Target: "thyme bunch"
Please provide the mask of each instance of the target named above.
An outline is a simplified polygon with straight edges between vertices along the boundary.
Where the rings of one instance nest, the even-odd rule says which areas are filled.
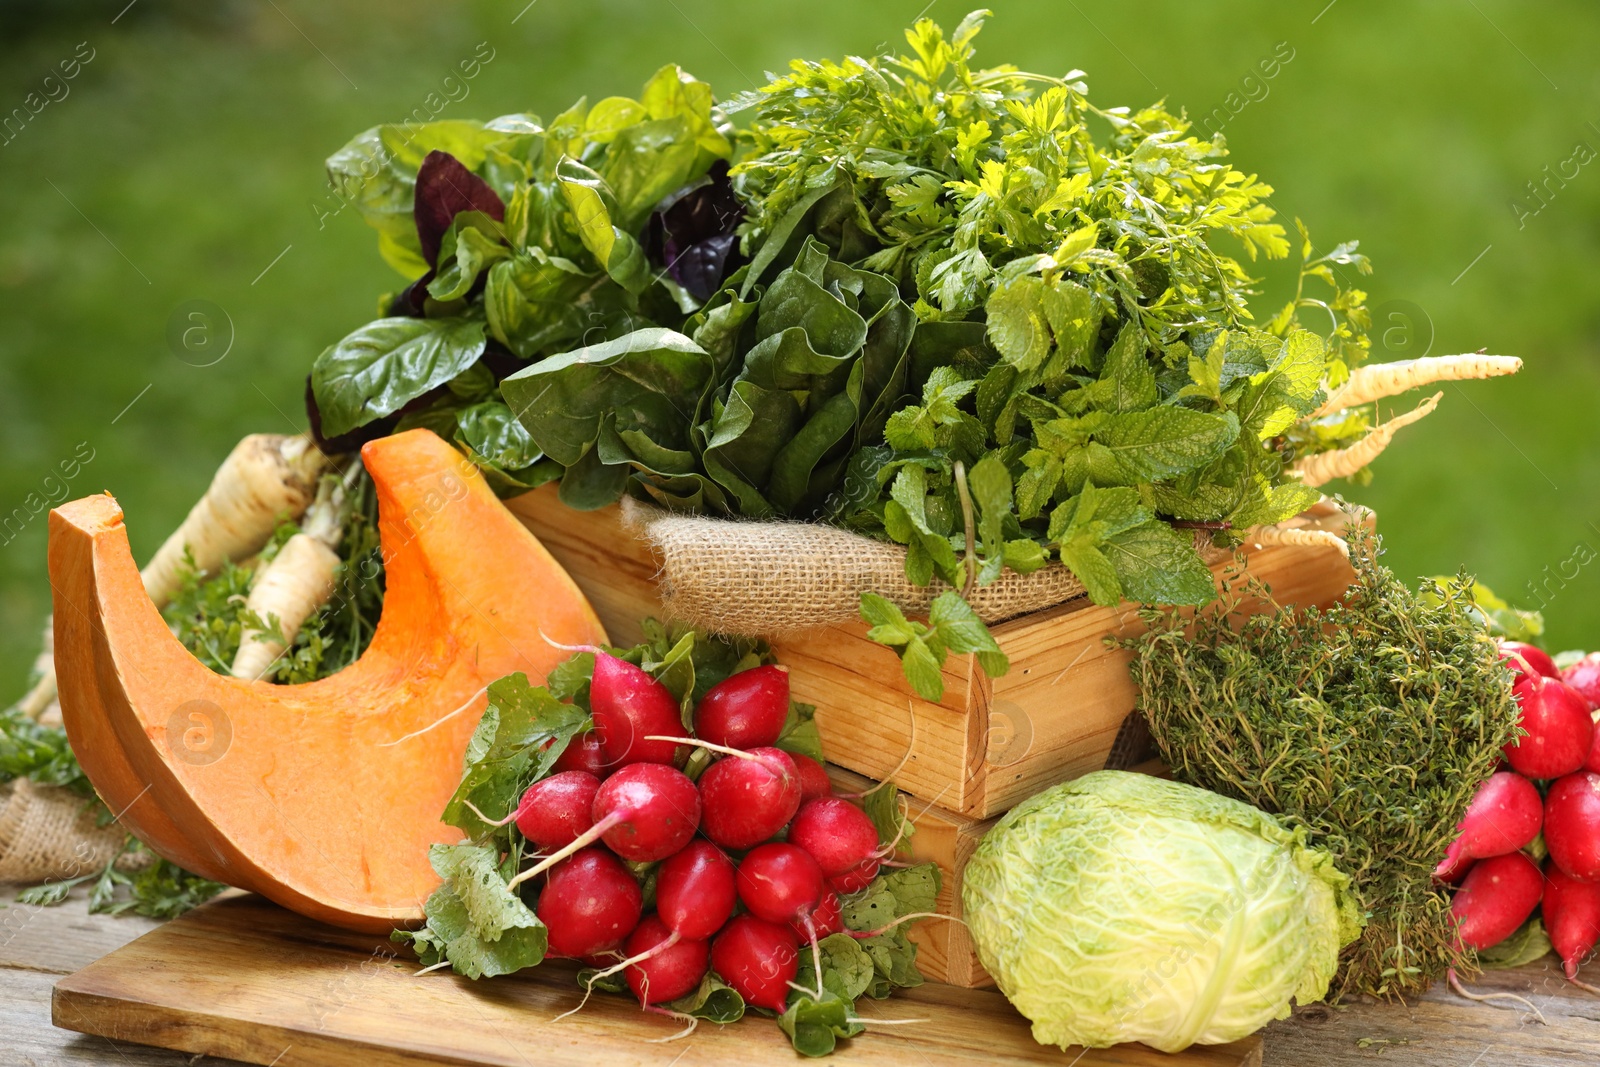
[[[1378,562],[1379,539],[1360,533],[1351,542],[1358,577],[1343,602],[1326,609],[1285,607],[1246,617],[1241,610],[1256,597],[1273,604],[1269,587],[1245,574],[1216,607],[1186,618],[1172,609],[1144,609],[1145,634],[1128,642],[1143,712],[1162,756],[1179,780],[1238,798],[1307,828],[1315,845],[1330,851],[1353,880],[1368,920],[1364,935],[1345,949],[1331,997],[1355,993],[1389,996],[1418,992],[1449,969],[1473,965],[1456,943],[1448,896],[1431,877],[1479,785],[1493,772],[1502,748],[1518,734],[1510,679],[1474,601],[1472,578],[1428,579],[1414,592]]]

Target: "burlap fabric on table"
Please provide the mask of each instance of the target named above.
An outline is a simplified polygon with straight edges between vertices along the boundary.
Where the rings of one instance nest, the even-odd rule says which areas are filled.
[[[742,521],[669,512],[627,497],[621,509],[625,525],[647,540],[661,564],[658,585],[667,613],[697,627],[718,632],[770,636],[857,619],[861,594],[869,591],[884,596],[909,613],[925,614],[933,598],[950,587],[937,580],[928,587],[915,586],[904,577],[906,548],[826,525],[802,522]],[[969,601],[983,620],[992,623],[1058,605],[1084,595],[1084,586],[1064,565],[1052,564],[1027,576],[1008,571],[997,581],[975,589]],[[1207,546],[1211,559],[1226,557]]]
[[[95,813],[83,798],[61,787],[36,784],[23,778],[0,786],[0,883],[32,884],[52,879],[76,877],[101,871],[122,846],[126,833],[119,825],[97,827]],[[127,856],[122,865],[131,869],[145,862],[144,855]]]

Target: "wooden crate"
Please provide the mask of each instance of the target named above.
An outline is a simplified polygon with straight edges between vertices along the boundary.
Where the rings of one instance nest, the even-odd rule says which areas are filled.
[[[1139,628],[1134,604],[1105,608],[1081,600],[992,626],[992,632],[1012,663],[1008,675],[990,680],[971,657],[951,656],[945,667],[946,695],[938,702],[924,700],[906,683],[894,652],[867,639],[865,624],[831,625],[773,642],[776,653],[789,670],[795,699],[814,705],[828,759],[877,780],[888,777],[913,795],[975,820],[991,818],[1047,786],[1105,767],[1135,704],[1136,690],[1128,671],[1129,654],[1105,646],[1106,636],[1131,637]],[[664,613],[654,580],[659,567],[646,542],[622,526],[616,507],[585,513],[563,507],[551,485],[508,501],[510,507],[570,572],[592,602],[615,643],[637,642],[641,618]],[[1350,565],[1328,548],[1249,548],[1249,571],[1267,582],[1281,602],[1326,605],[1339,597],[1354,577]],[[1134,744],[1122,762],[1134,762],[1149,755]],[[1213,567],[1220,579],[1234,565],[1228,560]]]

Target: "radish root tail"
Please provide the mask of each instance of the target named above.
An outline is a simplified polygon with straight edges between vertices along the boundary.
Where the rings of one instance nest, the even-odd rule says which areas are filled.
[[[1446,974],[1451,989],[1461,997],[1478,1002],[1493,1003],[1501,1001],[1510,1001],[1523,1007],[1529,1012],[1542,1024],[1548,1025],[1548,1021],[1533,1003],[1520,995],[1509,993],[1494,993],[1480,994],[1469,991],[1461,983],[1454,969],[1452,967]]]

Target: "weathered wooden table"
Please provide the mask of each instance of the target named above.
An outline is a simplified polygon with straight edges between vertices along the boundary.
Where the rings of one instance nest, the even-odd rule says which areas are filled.
[[[1600,999],[1566,985],[1550,958],[1513,971],[1492,972],[1474,983],[1475,990],[1515,992],[1533,1001],[1548,1022],[1543,1026],[1525,1012],[1465,1001],[1441,987],[1409,1005],[1355,1003],[1338,1009],[1312,1005],[1265,1031],[1264,1064],[1285,1067],[1332,1067],[1371,1062],[1432,1067],[1536,1067],[1600,1062]],[[87,1037],[51,1026],[50,992],[56,981],[158,925],[150,920],[89,915],[81,897],[59,908],[41,909],[15,903],[8,888],[0,915],[0,1066],[18,1067],[187,1067],[195,1061],[190,1056],[99,1037]]]

